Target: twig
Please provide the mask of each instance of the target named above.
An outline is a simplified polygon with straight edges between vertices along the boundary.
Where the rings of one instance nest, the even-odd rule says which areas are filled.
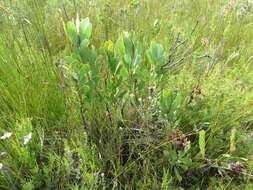
[[[82,120],[83,126],[85,131],[87,132],[87,125],[86,120],[84,114],[85,116],[86,109],[84,108],[84,104],[83,99],[80,88],[80,84],[79,81],[74,79],[75,85],[76,83],[76,88],[78,95],[80,107],[80,115]]]
[[[166,64],[165,62],[165,64],[161,66],[160,70],[166,69],[165,68],[165,67],[170,66],[172,66],[170,67],[175,66],[180,62],[184,60],[184,58],[181,59],[174,64],[172,65],[170,64],[174,62],[174,56],[177,51],[178,48],[183,45],[189,40],[187,39],[183,40],[185,41],[180,42],[180,33],[178,33],[175,42],[174,40],[174,44],[171,47],[169,51],[170,53],[168,57],[168,60]],[[191,37],[195,31],[199,23],[199,21],[197,21],[190,34]]]

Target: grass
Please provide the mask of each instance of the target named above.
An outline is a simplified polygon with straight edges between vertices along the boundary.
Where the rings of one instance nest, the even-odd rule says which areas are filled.
[[[0,166],[0,189],[20,189],[24,190],[45,189],[91,189],[211,189],[253,189],[253,134],[252,130],[253,118],[252,40],[253,35],[252,31],[253,5],[251,1],[187,0],[162,0],[158,1],[146,0],[95,0],[91,1],[85,0],[31,0],[19,1],[3,0],[0,4]]]

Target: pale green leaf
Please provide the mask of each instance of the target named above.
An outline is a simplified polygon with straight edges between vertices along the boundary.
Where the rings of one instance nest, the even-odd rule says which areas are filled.
[[[92,25],[89,19],[90,18],[87,18],[83,20],[80,22],[79,32],[80,30],[80,36],[81,40],[86,39],[90,39],[92,32]]]
[[[205,148],[206,144],[205,139],[205,131],[203,130],[202,129],[199,133],[199,144],[200,152],[203,158],[205,157]]]

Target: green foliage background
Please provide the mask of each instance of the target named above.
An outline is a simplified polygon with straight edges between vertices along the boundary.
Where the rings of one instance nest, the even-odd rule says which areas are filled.
[[[252,64],[253,48],[253,2],[244,0],[100,0],[1,0],[0,6],[0,189],[6,190],[13,189],[31,190],[36,189],[82,190],[107,189],[211,189],[253,189],[253,109],[253,68]],[[11,137],[6,137],[7,132],[11,133]]]

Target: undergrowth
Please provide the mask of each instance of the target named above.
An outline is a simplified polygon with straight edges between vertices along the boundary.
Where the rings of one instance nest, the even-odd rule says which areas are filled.
[[[159,189],[163,190],[172,189],[253,189],[253,118],[252,39],[253,35],[252,31],[253,5],[251,1],[187,0],[178,1],[128,0],[72,0],[28,0],[18,1],[2,0],[0,4],[0,165],[0,189],[20,189],[24,190],[45,189],[84,189]]]

